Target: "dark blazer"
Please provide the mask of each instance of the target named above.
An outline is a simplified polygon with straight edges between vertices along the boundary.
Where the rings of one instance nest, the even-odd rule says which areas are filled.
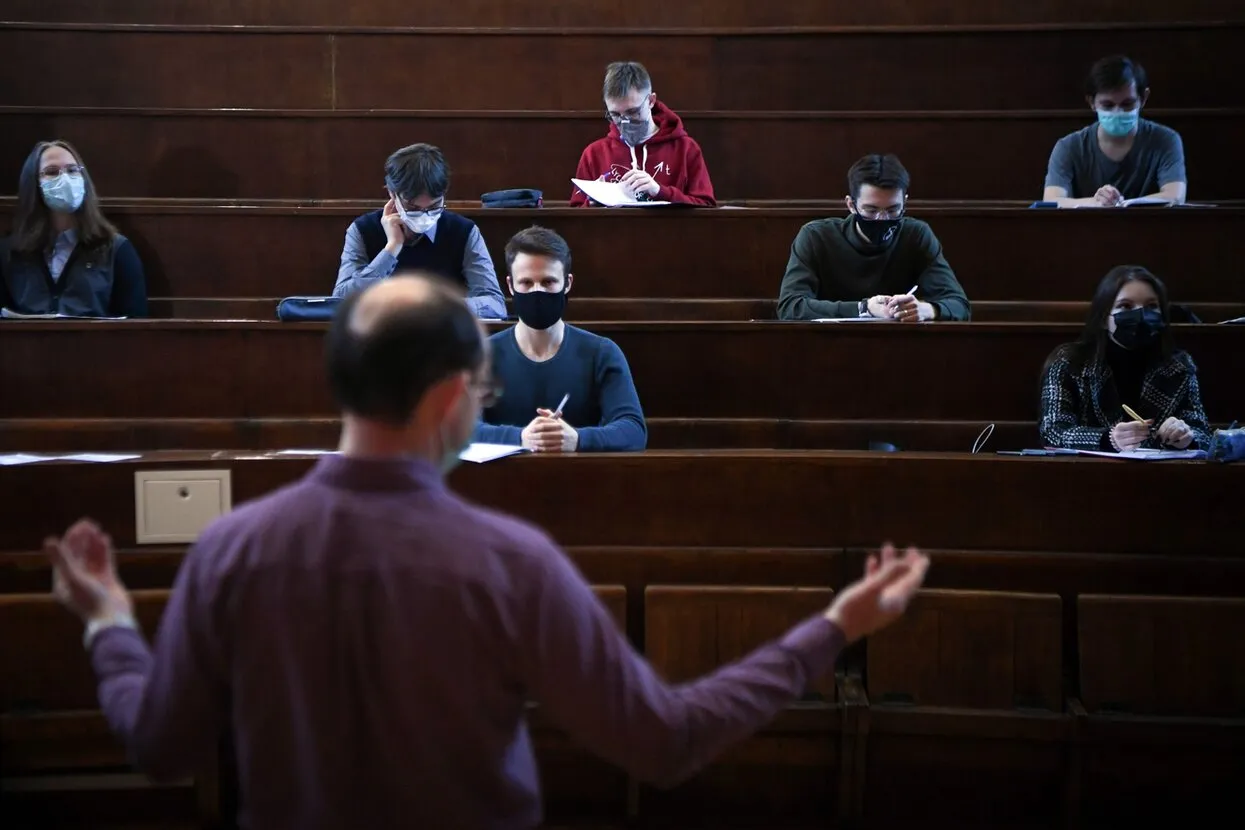
[[[1113,425],[1129,418],[1122,408],[1111,370],[1105,361],[1091,359],[1079,371],[1074,369],[1066,354],[1060,354],[1052,361],[1043,378],[1039,427],[1042,438],[1047,446],[1090,450],[1111,449],[1107,437]],[[1153,421],[1156,428],[1171,416],[1183,420],[1193,432],[1195,442],[1188,447],[1206,449],[1210,446],[1209,425],[1201,400],[1195,364],[1187,352],[1177,351],[1166,360],[1149,368],[1144,376],[1138,414]],[[1145,448],[1163,448],[1152,436],[1141,445]]]

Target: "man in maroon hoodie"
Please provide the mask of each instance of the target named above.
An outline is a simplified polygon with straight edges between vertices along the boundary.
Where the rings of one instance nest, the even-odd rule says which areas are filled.
[[[679,116],[657,99],[647,70],[638,62],[614,62],[607,67],[603,93],[610,126],[607,136],[593,142],[582,153],[574,178],[618,182],[629,194],[642,201],[650,200],[715,207],[713,187],[699,145],[686,132]],[[569,202],[572,207],[594,204],[576,187]]]

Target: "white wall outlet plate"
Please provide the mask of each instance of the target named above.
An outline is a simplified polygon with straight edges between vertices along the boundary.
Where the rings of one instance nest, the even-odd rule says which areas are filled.
[[[138,544],[160,544],[193,543],[208,524],[231,510],[231,474],[229,469],[209,469],[205,470],[147,470],[135,472],[136,540]]]

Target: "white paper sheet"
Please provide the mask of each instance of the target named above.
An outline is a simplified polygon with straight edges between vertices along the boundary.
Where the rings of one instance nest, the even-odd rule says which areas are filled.
[[[1081,450],[1077,451],[1079,455],[1142,461],[1203,459],[1207,456],[1205,450],[1169,450],[1140,449],[1124,452],[1110,452]]]
[[[21,453],[7,453],[5,454],[0,454],[0,466],[13,466],[34,463],[47,460],[53,460],[51,457]]]
[[[96,463],[107,463],[137,459],[142,457],[138,454],[87,453],[60,456],[58,460],[65,460]]]
[[[11,319],[23,319],[44,320],[63,319],[86,320],[123,320],[128,319],[125,317],[103,317],[68,315],[58,313],[40,314],[26,314],[14,311],[7,308],[0,308],[0,318]]]
[[[460,460],[475,463],[484,463],[524,451],[522,447],[518,446],[482,443],[473,443],[459,453]],[[314,449],[287,449],[277,451],[273,455],[282,456],[320,456],[328,454],[337,454],[336,450]]]
[[[586,194],[590,199],[607,207],[646,207],[668,205],[672,203],[666,201],[638,201],[626,193],[619,183],[602,181],[587,180],[572,178],[572,183]]]
[[[848,317],[844,318],[814,318],[810,322],[825,323],[851,323],[862,322],[867,323],[896,322],[893,318],[875,317]]]
[[[524,451],[521,446],[506,445],[486,443],[472,443],[459,454],[459,459],[466,462],[477,463],[484,463],[519,453]]]

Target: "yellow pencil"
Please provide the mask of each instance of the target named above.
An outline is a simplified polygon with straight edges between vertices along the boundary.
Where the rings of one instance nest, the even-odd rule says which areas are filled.
[[[1122,410],[1136,422],[1143,422],[1146,420],[1126,404],[1122,404]]]

